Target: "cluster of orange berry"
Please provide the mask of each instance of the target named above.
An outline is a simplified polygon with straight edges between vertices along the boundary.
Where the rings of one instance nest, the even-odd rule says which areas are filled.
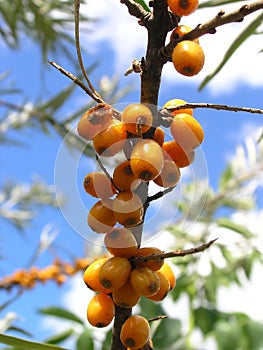
[[[160,186],[167,188],[176,186],[180,178],[180,168],[188,166],[194,160],[195,148],[199,146],[203,140],[204,134],[202,127],[194,117],[192,109],[176,110],[170,114],[173,118],[169,128],[174,140],[165,141],[165,133],[161,127],[152,127],[153,115],[150,109],[146,105],[138,103],[129,104],[120,114],[116,113],[110,105],[100,104],[86,112],[78,123],[78,133],[87,140],[92,140],[95,151],[101,157],[111,157],[123,150],[126,159],[116,166],[111,176],[104,171],[95,171],[86,175],[83,185],[86,192],[98,200],[89,211],[87,221],[92,230],[98,233],[106,233],[117,224],[127,227],[137,226],[143,221],[144,213],[144,200],[138,194],[138,189],[151,181]],[[185,104],[183,100],[176,99],[166,102],[164,108],[171,108],[179,104]]]
[[[176,285],[176,279],[171,268],[163,259],[158,257],[162,252],[157,248],[153,247],[137,248],[136,242],[132,245],[130,245],[132,234],[130,230],[126,228],[115,228],[106,234],[105,239],[105,243],[108,250],[113,255],[107,258],[103,258],[96,260],[88,266],[84,273],[84,281],[88,287],[97,293],[93,297],[90,301],[87,310],[87,317],[90,324],[96,327],[104,327],[110,324],[114,317],[115,313],[115,305],[125,308],[131,308],[135,306],[143,296],[155,301],[160,301],[164,299],[168,293]],[[123,345],[131,349],[138,349],[145,345],[149,338],[150,332],[149,322],[143,316],[133,315],[128,318],[122,326],[120,337]],[[146,257],[154,258],[147,261]]]
[[[152,181],[156,184],[165,188],[174,187],[180,179],[180,168],[188,166],[194,160],[195,148],[199,146],[203,140],[204,134],[202,127],[193,116],[193,109],[174,110],[171,115],[170,131],[174,139],[166,142],[164,130],[159,126],[153,127],[153,115],[151,109],[144,104],[134,103],[129,105],[120,113],[107,104],[100,104],[86,112],[78,123],[78,133],[86,139],[93,141],[93,146],[98,156],[111,157],[121,151],[125,156],[125,160],[117,164],[111,175],[104,169],[86,174],[83,185],[86,192],[98,200],[89,211],[87,221],[92,230],[98,233],[104,233],[104,244],[111,256],[95,260],[87,268],[84,273],[84,280],[87,286],[96,293],[90,301],[87,310],[87,317],[90,324],[96,327],[104,327],[110,324],[115,314],[115,305],[125,308],[131,308],[137,304],[141,297],[145,297],[155,301],[161,301],[175,285],[176,280],[171,268],[164,260],[160,249],[153,247],[139,248],[134,231],[143,221],[144,213],[144,203],[148,198],[142,198],[142,192],[137,188]],[[120,338],[125,347],[132,349],[137,349],[143,347],[149,338],[150,327],[148,321],[142,316],[135,315],[128,318],[122,326]],[[171,109],[186,101],[176,99],[167,102],[163,108]]]
[[[55,259],[52,264],[43,268],[40,268],[36,266],[33,266],[29,269],[21,269],[14,271],[13,275],[5,276],[0,282],[0,289],[11,290],[13,287],[18,286],[22,288],[29,289],[34,288],[38,282],[40,283],[44,283],[49,280],[53,280],[59,285],[63,284],[67,279],[67,277],[73,275],[79,271],[85,269],[89,265],[90,261],[85,258],[77,258],[73,263],[65,262],[59,259]]]
[[[192,76],[198,74],[204,66],[205,56],[202,48],[199,43],[198,39],[193,40],[184,40],[178,43],[175,47],[172,54],[172,61],[176,70],[181,74],[187,76]],[[198,5],[198,0],[168,0],[167,2],[170,9],[174,14],[180,17],[187,16],[191,14],[197,9]],[[176,39],[186,34],[193,29],[185,25],[180,25],[174,29],[171,35],[171,39]]]

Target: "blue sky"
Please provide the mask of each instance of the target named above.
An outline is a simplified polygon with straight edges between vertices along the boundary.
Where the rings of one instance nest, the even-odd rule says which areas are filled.
[[[196,91],[203,77],[220,61],[221,55],[242,24],[230,25],[227,35],[229,42],[225,39],[227,29],[223,28],[216,37],[202,38],[201,43],[207,56],[203,72],[198,76],[191,79],[179,76],[170,64],[165,70],[159,101],[160,105],[173,98],[181,98],[190,102],[208,102],[262,108],[263,95],[262,91],[263,79],[262,55],[257,55],[258,49],[254,39],[241,49],[213,82],[201,92]],[[96,0],[94,7],[87,8],[92,16],[103,15],[105,21],[98,22],[96,31],[83,35],[83,43],[90,55],[84,54],[84,60],[89,64],[99,59],[100,64],[92,76],[95,86],[103,75],[113,76],[119,75],[121,85],[130,84],[136,88],[122,102],[138,101],[139,76],[133,75],[123,78],[123,73],[129,66],[132,59],[141,57],[144,53],[145,34],[142,28],[137,31],[133,30],[136,20],[129,17],[125,7],[110,0],[104,7],[103,0]],[[1,186],[7,180],[30,183],[35,173],[48,184],[54,184],[54,170],[59,149],[62,140],[53,130],[48,137],[38,130],[26,128],[22,131],[7,134],[25,142],[25,147],[1,146],[0,161],[1,172],[0,177]],[[197,109],[195,115],[202,125],[206,134],[202,149],[206,159],[210,186],[216,188],[219,174],[224,169],[229,157],[234,154],[236,145],[263,125],[261,115]],[[45,225],[49,223],[60,232],[54,244],[62,249],[64,257],[83,255],[84,239],[72,229],[59,210],[42,209],[23,236],[10,226],[1,221],[1,239],[2,243],[1,254],[5,257],[1,264],[0,274],[8,274],[26,264],[39,239],[39,235]],[[66,78],[50,67],[43,70],[39,48],[26,40],[22,48],[15,52],[1,47],[0,71],[10,70],[12,79],[23,88],[28,99],[36,101],[58,91],[69,84]],[[10,306],[9,310],[14,310],[23,317],[19,325],[31,331],[40,339],[51,331],[43,329],[35,312],[36,308],[65,302],[64,294],[72,289],[72,284],[57,288],[52,282],[47,285],[28,292],[16,302]],[[73,111],[88,98],[78,87],[73,98],[62,112]],[[89,162],[82,163],[77,176],[79,180],[88,172]],[[38,264],[44,266],[52,261],[52,254],[47,253],[39,259]],[[63,57],[54,57],[54,60],[67,70],[71,63]],[[22,103],[23,100],[14,96],[9,99],[16,103]],[[197,13],[191,18],[191,22],[200,23]],[[1,301],[8,299],[9,295],[1,292]],[[205,12],[204,18],[208,18],[214,12]],[[122,20],[116,25],[116,18],[121,15]],[[125,39],[130,33],[134,34],[127,41]],[[190,19],[184,23],[191,25]],[[88,208],[90,202],[85,202]]]

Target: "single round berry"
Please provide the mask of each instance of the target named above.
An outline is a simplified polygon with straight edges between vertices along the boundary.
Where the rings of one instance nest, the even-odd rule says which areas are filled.
[[[143,204],[140,198],[135,193],[131,192],[121,192],[113,199],[113,212],[116,219],[118,223],[119,223],[125,227],[130,227],[135,226],[141,223],[143,216],[144,211]]]
[[[162,266],[164,262],[164,260],[160,258],[158,259],[154,258],[156,259],[144,260],[135,260],[134,264],[136,268],[146,267],[151,269],[151,270],[155,271],[159,270]],[[145,247],[141,248],[138,248],[134,255],[134,257],[144,257],[157,255],[162,254],[162,252],[159,248],[153,247]]]
[[[116,154],[122,150],[125,144],[125,141],[127,137],[127,134],[125,126],[123,123],[116,119],[113,119],[106,129],[101,132],[94,137],[93,141],[93,145],[96,152],[100,155],[106,157],[110,157]]]
[[[170,130],[172,135],[174,139],[179,145],[184,150],[188,150],[193,149],[199,146],[202,142],[204,138],[204,132],[202,127],[198,121],[192,116],[185,113],[181,113],[174,116],[173,120],[170,126]]]
[[[138,142],[134,147],[132,151],[130,160],[131,168],[134,174],[143,181],[148,182],[152,180],[157,177],[160,173],[163,167],[164,159],[161,147],[156,141],[149,139],[145,139]]]
[[[188,102],[184,101],[186,100],[178,99],[173,99],[168,101],[164,104],[163,108],[172,107],[177,107],[178,105],[182,105]],[[193,116],[193,109],[191,108],[181,108],[183,109],[178,109],[170,112],[174,115],[182,113],[186,113]]]
[[[195,157],[195,150],[192,149],[188,150],[184,149],[181,147],[179,145],[176,141],[172,140],[171,141],[167,141],[163,143],[162,148],[164,152],[164,158],[166,159],[173,160],[178,167],[181,168],[189,166],[194,161]]]
[[[171,39],[175,39],[179,38],[188,33],[192,31],[192,28],[186,25],[179,25],[173,30],[170,37]],[[197,39],[192,40],[198,44],[199,44],[199,40]]]
[[[143,268],[133,269],[130,276],[130,281],[133,288],[138,294],[148,297],[153,295],[157,293],[160,287],[160,280],[158,276],[154,271],[147,267],[141,267]]]
[[[110,293],[108,289],[107,291],[101,284],[99,280],[99,273],[101,266],[109,259],[107,258],[101,258],[92,262],[86,269],[83,275],[83,277],[84,281],[87,286],[87,287],[96,292]]]
[[[173,50],[172,55],[172,61],[177,72],[183,75],[188,76],[193,76],[199,73],[202,69],[204,65],[205,57],[204,53],[200,45],[192,41],[186,40],[178,43]]]
[[[113,291],[112,293],[112,297],[115,304],[121,307],[127,308],[131,308],[133,307],[139,302],[140,296],[132,287],[130,282],[128,280],[123,286],[118,289]]]
[[[127,282],[131,272],[131,265],[128,259],[123,257],[110,257],[101,267],[99,273],[99,280],[101,284],[105,289],[114,290],[118,289],[122,286]]]
[[[87,318],[89,322],[92,326],[100,328],[108,326],[111,322],[114,316],[115,310],[114,302],[113,302],[112,298],[107,295],[103,293],[99,293],[101,294],[96,294],[90,301],[88,305],[87,312]]]
[[[180,179],[181,174],[179,169],[175,162],[173,160],[165,159],[164,162],[163,168],[159,176],[153,180],[156,184],[165,188],[168,188],[176,186]]]
[[[194,12],[197,9],[199,2],[198,0],[167,0],[167,3],[171,11],[178,16],[182,17],[183,16],[187,16]]]
[[[92,196],[98,198],[107,198],[111,197],[118,192],[117,191],[117,190],[113,185],[107,175],[103,172],[94,171],[86,175],[84,179],[83,186],[86,192]]]
[[[126,129],[131,133],[139,135],[148,131],[152,124],[153,120],[153,118],[151,110],[146,106],[140,103],[135,103],[127,106],[123,111],[121,115],[121,120],[125,125]]]
[[[112,200],[108,199],[104,199],[104,200],[99,201],[93,205],[89,212],[87,219],[88,224],[92,230],[98,233],[105,233],[109,231],[112,227],[114,227],[117,221],[112,210]]]
[[[156,272],[160,280],[160,287],[158,291],[155,295],[148,297],[150,299],[156,301],[162,301],[167,295],[170,290],[170,285],[169,281],[164,274],[163,274],[159,271]]]
[[[171,267],[168,263],[164,262],[164,263],[160,270],[158,271],[161,273],[167,278],[170,284],[170,290],[174,288],[176,284],[176,278],[173,271]]]
[[[105,235],[104,239],[104,243],[106,247],[106,248],[112,255],[117,256],[126,257],[130,257],[136,253],[137,249],[137,243],[131,231],[127,228],[121,228],[117,227],[119,228],[114,228]]]
[[[116,187],[121,191],[127,191],[125,192],[133,191],[136,189],[141,182],[141,180],[136,177],[131,168],[130,161],[131,160],[126,160],[115,167],[113,174],[113,181]]]
[[[97,134],[106,129],[110,122],[111,122],[113,113],[112,110],[111,106],[110,106],[106,104],[99,104],[94,107],[89,109],[88,111],[84,113],[79,122],[77,128],[77,130],[80,136],[81,136],[87,140],[92,140]]]
[[[134,315],[132,316],[131,316],[127,319],[126,320],[122,326],[120,336],[121,341],[124,346],[130,349],[139,349],[143,347],[147,342],[150,336],[150,327],[148,321],[143,317],[138,315]]]

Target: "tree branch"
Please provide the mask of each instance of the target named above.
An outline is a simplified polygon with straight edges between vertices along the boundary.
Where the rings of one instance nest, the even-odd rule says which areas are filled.
[[[132,0],[120,0],[120,2],[126,5],[128,9],[128,12],[133,16],[139,19],[139,23],[147,27],[147,23],[148,23],[152,16],[152,14],[151,13],[146,11],[141,5]]]
[[[146,262],[150,260],[157,260],[169,258],[178,257],[183,257],[187,255],[190,255],[202,252],[210,247],[218,238],[212,240],[197,247],[189,248],[191,249],[179,250],[179,249],[175,251],[158,254],[154,254],[147,256],[142,256],[134,257],[131,259],[133,264],[135,265],[141,262]]]
[[[172,53],[174,48],[180,41],[187,40],[193,40],[207,34],[213,34],[216,32],[216,28],[223,25],[234,22],[241,22],[246,16],[263,8],[263,0],[259,0],[252,3],[244,5],[239,9],[227,14],[222,10],[212,19],[205,23],[197,25],[197,27],[188,33],[184,35],[179,38],[174,38],[164,47],[160,49],[158,53],[158,57],[165,62],[170,61]]]
[[[77,85],[82,89],[93,99],[97,102],[100,103],[106,103],[102,100],[103,99],[96,94],[95,94],[82,82],[75,76],[71,73],[56,63],[52,61],[48,61],[49,63],[64,75],[70,79]]]

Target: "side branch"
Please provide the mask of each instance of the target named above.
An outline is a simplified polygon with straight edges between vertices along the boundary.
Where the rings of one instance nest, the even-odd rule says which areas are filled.
[[[120,2],[126,5],[128,9],[128,12],[133,16],[139,19],[141,25],[145,25],[145,21],[147,18],[147,22],[152,16],[152,14],[148,12],[139,4],[132,0],[120,0]]]
[[[96,94],[95,94],[82,82],[75,76],[71,73],[68,71],[67,71],[62,67],[56,63],[52,61],[48,61],[49,63],[64,75],[70,79],[77,85],[81,88],[93,99],[97,102],[100,103],[105,103],[102,99],[101,97]]]
[[[235,22],[241,22],[246,16],[263,8],[263,0],[259,0],[252,3],[244,5],[239,9],[227,14],[222,10],[212,19],[207,22],[203,24],[199,24],[195,29],[181,37],[170,41],[166,46],[159,50],[158,54],[159,58],[165,62],[169,61],[172,54],[174,48],[180,41],[187,40],[191,40],[196,39],[206,34],[213,34],[216,32],[216,28],[225,24]]]
[[[178,250],[170,252],[158,254],[149,255],[149,256],[140,257],[136,257],[132,259],[132,261],[136,266],[136,263],[142,262],[146,262],[150,260],[158,260],[168,258],[179,257],[183,257],[187,255],[190,255],[202,252],[210,247],[218,238],[212,240],[197,247],[192,248],[183,250]]]
[[[185,108],[195,108],[193,109],[202,108],[206,108],[219,110],[223,110],[235,112],[246,112],[254,114],[263,114],[263,110],[261,109],[246,107],[232,106],[219,104],[201,103],[186,103],[184,104],[166,108],[167,110],[172,112],[176,110],[179,110]]]

